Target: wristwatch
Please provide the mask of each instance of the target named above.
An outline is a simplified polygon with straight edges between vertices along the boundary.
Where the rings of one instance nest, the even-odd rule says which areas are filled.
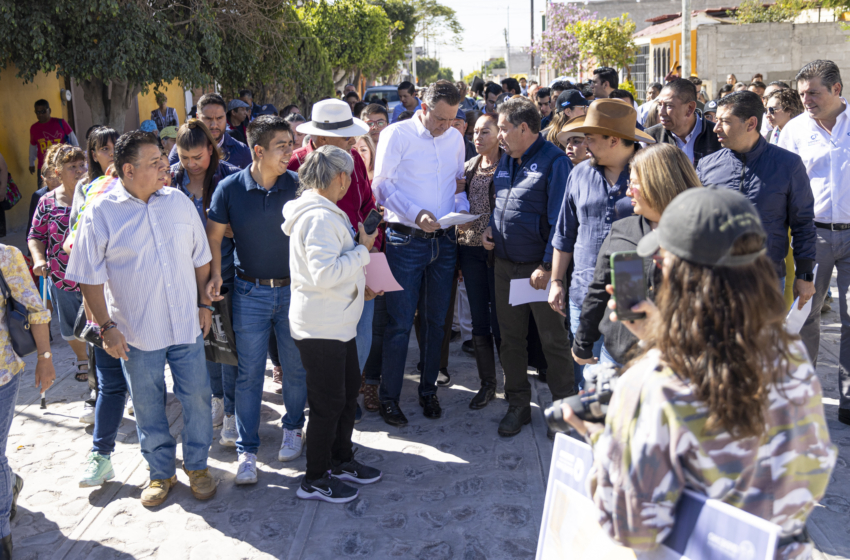
[[[52,353],[50,352],[45,352],[41,354],[38,354],[37,357],[39,358],[49,359],[52,357]]]
[[[544,271],[551,272],[552,268],[552,263],[550,262],[544,262],[542,263],[541,264],[541,268],[542,267]]]
[[[814,273],[809,272],[811,273],[799,273],[795,275],[796,278],[808,282],[813,282],[815,278]]]

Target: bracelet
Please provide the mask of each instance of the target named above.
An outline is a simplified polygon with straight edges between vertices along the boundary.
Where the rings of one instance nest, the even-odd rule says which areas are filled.
[[[117,324],[113,321],[109,320],[105,325],[101,326],[100,331],[101,337],[109,330],[117,328]]]
[[[215,312],[215,308],[214,307],[210,305],[206,305],[199,303],[198,306],[199,309],[206,309],[210,311],[211,312]]]
[[[561,279],[552,279],[551,282],[554,283],[560,283],[562,286],[564,283],[565,282]]]

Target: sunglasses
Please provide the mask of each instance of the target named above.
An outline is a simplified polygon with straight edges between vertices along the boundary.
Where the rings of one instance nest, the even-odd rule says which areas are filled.
[[[377,121],[365,123],[371,128],[382,128],[386,126],[387,126],[387,122],[382,120]]]
[[[775,115],[776,113],[781,111],[782,109],[774,107],[768,107],[767,110],[768,113],[772,115]]]

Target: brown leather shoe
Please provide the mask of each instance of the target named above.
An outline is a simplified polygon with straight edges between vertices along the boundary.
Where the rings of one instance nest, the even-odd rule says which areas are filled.
[[[378,385],[372,384],[367,384],[364,388],[364,406],[367,411],[372,412],[378,411],[380,407],[380,401],[378,395]]]
[[[176,473],[171,479],[162,479],[152,480],[149,486],[142,491],[141,498],[142,505],[149,507],[156,507],[163,503],[166,499],[172,487],[178,483]]]
[[[216,494],[217,486],[215,479],[210,474],[208,468],[200,470],[187,470],[184,465],[183,469],[190,478],[190,484],[192,492],[195,498],[201,500],[206,500],[211,498]]]

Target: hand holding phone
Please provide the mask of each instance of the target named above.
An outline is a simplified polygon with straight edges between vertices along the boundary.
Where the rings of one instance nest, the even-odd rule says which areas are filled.
[[[628,321],[646,318],[646,313],[632,311],[633,307],[647,299],[646,282],[644,260],[633,251],[627,252],[619,252],[612,254],[610,258],[611,266],[611,283],[613,287],[617,316],[620,321]]]
[[[383,216],[382,212],[372,209],[363,222],[363,228],[366,234],[371,236],[376,230],[383,220]],[[360,243],[360,234],[358,231],[356,239]]]

